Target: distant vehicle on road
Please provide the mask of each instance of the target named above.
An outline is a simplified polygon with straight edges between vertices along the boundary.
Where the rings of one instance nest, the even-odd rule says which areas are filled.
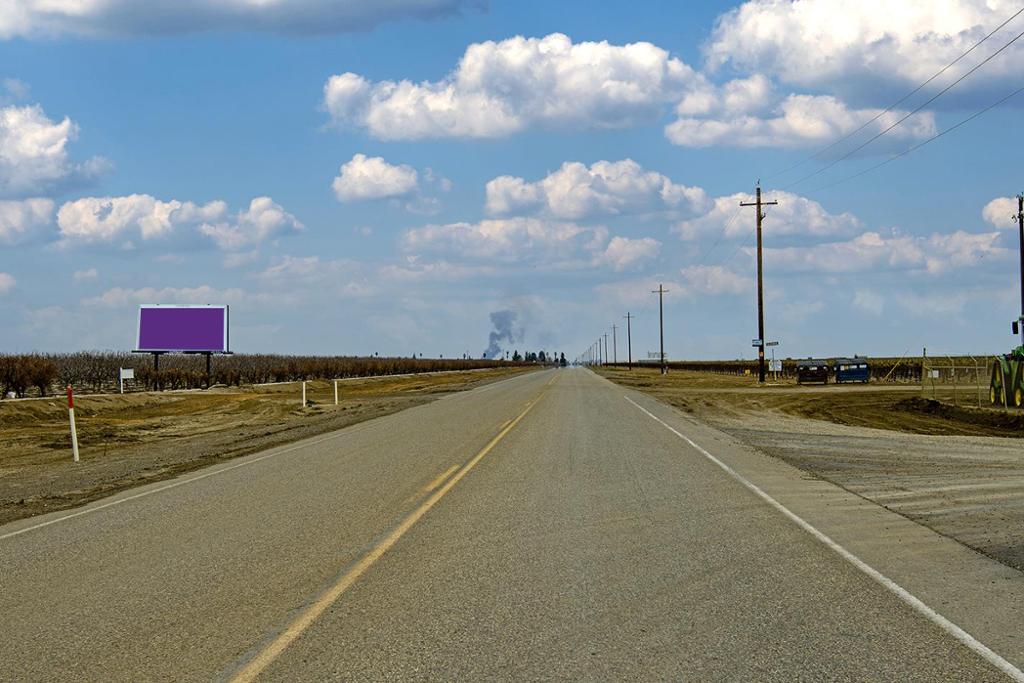
[[[850,383],[855,382],[868,383],[870,379],[870,369],[866,358],[859,357],[855,356],[854,358],[837,358],[834,363],[835,379],[836,383]]]
[[[829,361],[824,359],[805,359],[797,362],[797,384],[815,383],[828,384],[831,368]]]

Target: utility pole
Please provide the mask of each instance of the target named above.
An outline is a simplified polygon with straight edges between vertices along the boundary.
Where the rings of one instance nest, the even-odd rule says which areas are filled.
[[[617,365],[617,346],[616,333],[617,327],[613,322],[612,328],[613,334],[612,332],[613,346],[612,354],[613,360],[613,365]]]
[[[608,348],[607,344],[608,338],[608,334],[604,332],[603,336],[604,350],[604,357],[603,355],[604,364],[607,365],[608,363]]]
[[[628,368],[631,372],[632,367],[631,346],[631,320],[634,316],[633,317],[628,311],[625,317],[627,321],[627,336],[628,358]]]
[[[1021,288],[1021,314],[1018,325],[1020,329],[1022,346],[1024,346],[1024,193],[1017,195],[1018,203],[1018,212],[1017,216],[1019,232],[1020,246],[1020,266]]]
[[[756,187],[756,202],[741,202],[739,206],[756,206],[757,265],[757,287],[758,309],[758,337],[759,345],[758,349],[759,363],[759,383],[765,383],[765,350],[763,279],[763,257],[762,224],[765,215],[762,211],[762,206],[771,205],[777,205],[778,201],[762,202],[760,182]]]
[[[663,303],[663,294],[669,291],[664,289],[662,284],[659,284],[659,289],[651,292],[659,295],[659,319],[660,341],[661,374],[667,374],[667,370],[664,347]]]

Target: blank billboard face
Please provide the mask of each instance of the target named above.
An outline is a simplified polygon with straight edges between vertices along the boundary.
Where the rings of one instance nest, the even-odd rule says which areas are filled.
[[[144,305],[140,307],[136,350],[144,351],[211,352],[228,352],[228,306],[190,306]]]

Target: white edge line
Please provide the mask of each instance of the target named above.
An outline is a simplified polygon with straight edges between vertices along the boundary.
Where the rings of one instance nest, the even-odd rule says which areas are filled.
[[[369,423],[358,423],[349,427],[343,428],[318,439],[290,445],[263,455],[249,456],[246,460],[225,466],[185,479],[177,480],[165,485],[104,503],[72,512],[53,519],[0,535],[0,541],[62,522],[178,487],[295,451],[299,449],[317,445],[338,438],[351,435],[372,427]],[[480,390],[490,388],[501,383],[521,378],[526,375],[516,375],[468,391],[454,392],[448,396],[468,395]]]
[[[812,525],[794,513],[760,488],[692,440],[625,395],[627,401],[680,438],[732,477],[814,537],[899,598],[909,606],[1015,681],[1024,683],[1024,672],[982,643],[963,629],[937,612],[901,586],[869,565]]]

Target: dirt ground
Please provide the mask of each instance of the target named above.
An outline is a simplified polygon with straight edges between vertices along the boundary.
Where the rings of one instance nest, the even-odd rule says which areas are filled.
[[[63,397],[48,400],[0,401],[0,523],[80,505],[124,489],[167,478],[217,462],[335,430],[427,402],[446,394],[469,389],[531,369],[506,368],[490,370],[340,381],[340,404],[335,406],[331,382],[307,382],[307,408],[301,406],[301,384],[295,383],[203,391],[158,392],[118,395],[98,395],[75,398],[81,462],[72,464],[66,403]]]
[[[978,388],[957,387],[957,407],[953,405],[953,388],[946,386],[922,396],[920,385],[888,385],[798,386],[792,383],[758,387],[754,378],[682,372],[661,376],[655,369],[600,370],[615,382],[649,393],[761,451],[836,484],[1017,569],[1024,568],[1024,413],[976,407]]]

